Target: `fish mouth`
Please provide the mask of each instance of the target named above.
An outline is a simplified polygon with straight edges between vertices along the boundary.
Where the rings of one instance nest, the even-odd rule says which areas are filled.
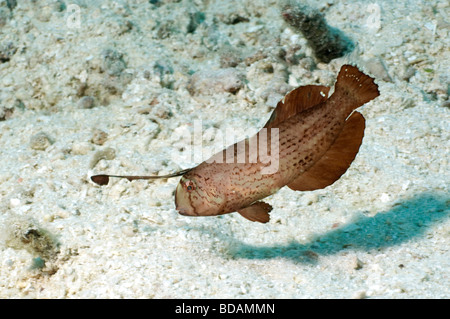
[[[197,216],[194,209],[193,208],[189,206],[190,207],[184,206],[178,206],[176,203],[176,209],[178,212],[180,214],[184,216]]]
[[[182,208],[176,207],[176,209],[178,212],[180,214],[184,216],[192,216],[194,215],[192,210],[192,212],[189,211],[189,210]]]

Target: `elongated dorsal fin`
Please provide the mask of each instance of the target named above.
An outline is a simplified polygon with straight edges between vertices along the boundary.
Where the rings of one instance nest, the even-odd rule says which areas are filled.
[[[325,86],[311,85],[307,85],[295,89],[287,94],[277,105],[268,121],[265,125],[264,128],[275,127],[280,123],[293,116],[301,112],[327,100],[330,88]]]
[[[159,175],[149,176],[115,175],[111,175],[103,174],[91,176],[91,180],[95,183],[101,186],[106,185],[109,183],[109,179],[110,177],[119,178],[124,178],[129,180],[130,182],[134,180],[149,180],[162,179],[180,176],[185,174],[191,170],[193,169],[191,168],[183,170],[171,174],[165,175]]]
[[[365,119],[360,113],[355,111],[346,121],[342,131],[333,144],[320,160],[315,163],[311,168],[302,174],[286,186],[297,191],[307,191],[325,188],[332,184],[342,176],[351,164],[359,150],[364,135],[365,123]]]

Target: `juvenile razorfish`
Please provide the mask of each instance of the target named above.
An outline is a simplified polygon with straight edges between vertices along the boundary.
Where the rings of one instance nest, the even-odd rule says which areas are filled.
[[[378,87],[372,78],[350,65],[343,65],[338,75],[333,94],[328,99],[329,87],[314,85],[302,86],[290,92],[277,105],[270,118],[261,131],[254,136],[237,143],[218,153],[196,167],[165,176],[131,176],[101,175],[91,176],[92,181],[101,185],[107,184],[110,177],[122,177],[130,180],[164,178],[183,175],[176,189],[175,198],[176,209],[181,215],[196,216],[210,216],[237,212],[249,220],[264,223],[269,222],[272,206],[260,200],[286,186],[297,191],[307,191],[325,188],[332,184],[342,176],[351,164],[359,150],[364,134],[365,118],[355,109],[379,96]],[[268,157],[277,158],[278,168],[268,173]],[[255,153],[250,146],[256,140],[259,147],[265,144],[265,148],[258,147]],[[233,160],[228,160],[229,153],[234,154]],[[274,145],[278,153],[273,155]],[[261,149],[267,150],[263,155]]]

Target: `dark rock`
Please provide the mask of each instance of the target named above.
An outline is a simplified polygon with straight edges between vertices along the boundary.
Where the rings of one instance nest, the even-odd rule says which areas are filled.
[[[301,4],[287,4],[282,9],[282,15],[285,21],[292,27],[303,35],[314,52],[316,58],[321,62],[327,63],[334,59],[342,56],[353,49],[354,45],[351,40],[346,37],[341,31],[328,25],[323,15],[318,11]]]

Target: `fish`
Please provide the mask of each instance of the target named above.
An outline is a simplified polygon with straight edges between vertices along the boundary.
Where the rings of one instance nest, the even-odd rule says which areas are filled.
[[[231,145],[195,167],[171,174],[160,176],[140,176],[98,175],[92,176],[91,180],[100,185],[108,184],[109,177],[127,178],[128,180],[165,178],[182,176],[175,190],[175,209],[183,216],[215,216],[236,212],[250,221],[262,223],[269,223],[272,206],[262,200],[286,186],[295,191],[311,191],[324,188],[331,185],[345,173],[357,155],[364,136],[365,120],[363,116],[357,109],[380,95],[377,85],[372,77],[363,73],[355,66],[344,64],[339,71],[332,96],[328,96],[331,87],[319,85],[311,85],[301,86],[288,93],[277,105],[263,128],[255,135]]]

